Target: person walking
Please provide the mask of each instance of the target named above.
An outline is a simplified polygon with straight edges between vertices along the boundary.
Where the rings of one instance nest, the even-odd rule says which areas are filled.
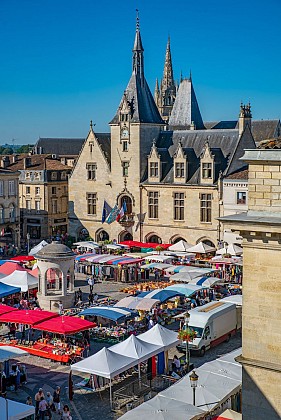
[[[60,395],[60,388],[61,387],[57,386],[55,391],[54,392],[53,396],[53,400],[55,407],[55,411],[58,411],[59,414],[61,414],[61,410]]]
[[[50,420],[52,419],[52,410],[54,409],[53,398],[54,397],[52,397],[50,392],[47,392],[46,396],[47,408],[47,413],[46,413],[49,419]]]
[[[39,418],[40,420],[44,420],[45,419],[45,415],[47,412],[47,403],[44,397],[45,396],[41,396],[39,404]]]
[[[38,391],[35,395],[35,416],[37,420],[39,416],[39,404],[41,400],[41,398],[42,396],[44,400],[44,395],[42,387],[41,389],[40,387]]]

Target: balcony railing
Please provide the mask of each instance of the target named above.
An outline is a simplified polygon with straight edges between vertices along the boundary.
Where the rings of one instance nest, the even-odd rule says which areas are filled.
[[[129,214],[125,214],[119,221],[120,225],[124,227],[129,227],[133,226],[135,222],[134,217],[135,217],[135,213],[131,213]]]

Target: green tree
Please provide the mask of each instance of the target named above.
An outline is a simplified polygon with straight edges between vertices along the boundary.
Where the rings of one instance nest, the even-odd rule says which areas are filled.
[[[2,152],[2,155],[9,155],[13,154],[13,149],[10,147],[6,147],[8,148],[4,148]]]
[[[32,149],[34,145],[30,144],[26,144],[28,145],[24,145],[20,146],[17,150],[17,153],[27,153]]]

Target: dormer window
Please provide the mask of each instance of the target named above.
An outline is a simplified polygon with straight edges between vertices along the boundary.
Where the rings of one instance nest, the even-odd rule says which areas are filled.
[[[208,163],[202,163],[202,178],[205,179],[212,179],[213,175],[212,177],[212,165],[213,167],[212,163],[206,162]]]
[[[151,178],[155,178],[157,177],[158,179],[159,173],[159,167],[158,162],[150,162],[150,176]]]
[[[175,167],[175,177],[178,178],[183,178],[185,177],[184,162],[176,162]]]

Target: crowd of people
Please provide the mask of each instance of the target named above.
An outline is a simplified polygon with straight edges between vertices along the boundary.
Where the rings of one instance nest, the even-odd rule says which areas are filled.
[[[38,392],[36,393],[34,398],[35,404],[35,420],[42,420],[46,419],[51,420],[54,413],[57,413],[60,417],[61,420],[72,420],[71,412],[68,405],[65,404],[62,408],[61,401],[61,387],[57,386],[52,396],[50,391],[48,391],[45,396],[43,389],[39,388]],[[32,406],[33,404],[32,397],[29,396],[27,399],[26,404]]]

